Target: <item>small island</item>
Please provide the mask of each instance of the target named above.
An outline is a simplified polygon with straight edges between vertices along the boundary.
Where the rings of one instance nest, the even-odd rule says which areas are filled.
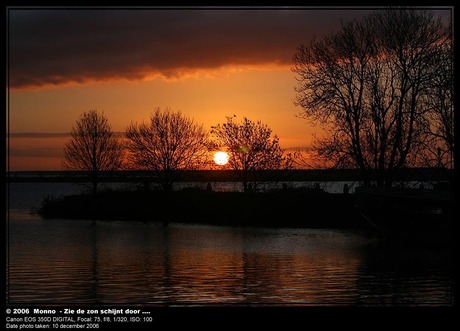
[[[195,188],[187,188],[182,190],[170,192],[137,190],[131,191],[105,190],[100,192],[95,196],[89,193],[85,193],[45,199],[37,212],[44,218],[88,219],[99,220],[128,220],[150,222],[200,224],[246,227],[254,227],[258,226],[269,227],[346,228],[357,228],[362,225],[359,213],[354,206],[354,194],[337,194],[327,193],[317,189],[294,189],[276,190],[268,192],[216,192]]]

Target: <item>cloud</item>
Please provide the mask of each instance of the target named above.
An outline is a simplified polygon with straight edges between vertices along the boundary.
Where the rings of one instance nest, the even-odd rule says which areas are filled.
[[[178,78],[191,73],[234,66],[275,65],[290,65],[296,49],[300,44],[309,42],[313,36],[320,36],[338,29],[342,21],[358,18],[376,9],[368,8],[303,8],[299,9],[281,8],[261,9],[256,7],[249,9],[167,9],[155,8],[135,9],[131,8],[93,9],[19,9],[11,8],[8,12],[8,30],[9,86],[13,88],[37,87],[119,79],[140,80],[157,75],[167,78]],[[448,8],[434,13],[449,16],[452,10]]]
[[[158,75],[167,78],[177,78],[191,72],[235,66],[272,65],[289,65],[298,45],[308,42],[315,34],[319,36],[338,28],[341,21],[361,16],[368,11],[331,9],[316,10],[310,9],[238,9],[167,10],[161,9],[13,9],[8,11],[9,61],[9,86],[13,88],[25,88],[119,79],[138,80]]]
[[[20,138],[31,139],[35,138],[39,139],[50,138],[71,138],[71,134],[69,133],[63,133],[43,132],[10,132],[6,134],[8,138]],[[123,137],[125,136],[125,132],[118,132],[116,131],[112,133],[117,137]]]
[[[15,147],[10,149],[9,153],[9,157],[23,157],[44,158],[53,157],[58,158],[62,158],[63,151],[62,148],[44,148],[40,147],[34,148],[35,147],[27,148],[17,148]]]
[[[33,132],[11,132],[6,134],[10,138],[66,138],[70,137],[70,133],[53,133]]]

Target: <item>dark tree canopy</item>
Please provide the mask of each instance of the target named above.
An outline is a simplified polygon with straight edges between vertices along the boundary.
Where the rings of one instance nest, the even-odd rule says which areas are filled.
[[[446,41],[441,44],[441,50],[437,60],[439,64],[437,74],[433,79],[433,83],[425,97],[424,101],[427,106],[427,128],[426,132],[429,137],[426,148],[427,152],[426,157],[428,166],[432,166],[453,167],[454,159],[454,143],[455,139],[454,130],[454,80],[453,57],[452,28],[451,26],[446,29]]]
[[[174,112],[168,108],[164,110],[157,108],[151,116],[149,122],[140,124],[135,123],[130,125],[126,130],[127,146],[130,153],[130,160],[133,166],[139,169],[152,171],[156,177],[157,182],[161,185],[164,191],[170,191],[174,182],[178,179],[179,174],[179,170],[190,170],[197,169],[204,162],[204,158],[208,156],[207,144],[208,136],[202,125],[196,124],[193,120],[188,118],[178,111]]]
[[[71,139],[65,144],[64,153],[63,168],[67,170],[80,171],[90,172],[93,191],[95,194],[100,184],[100,178],[103,172],[118,170],[122,168],[123,160],[123,145],[117,136],[113,133],[106,117],[94,110],[83,113],[73,126],[71,132]]]
[[[216,126],[212,128],[211,132],[218,147],[226,149],[229,155],[229,159],[228,163],[231,168],[237,171],[243,183],[244,191],[248,191],[251,177],[253,179],[257,170],[280,170],[292,168],[292,159],[290,154],[285,155],[279,144],[279,139],[276,135],[272,137],[272,130],[265,124],[259,121],[254,122],[244,116],[242,123],[234,123],[234,117],[227,117],[227,122]]]
[[[302,107],[301,117],[323,125],[328,134],[315,142],[315,150],[320,158],[331,161],[338,167],[355,167],[362,170],[367,185],[374,179],[378,185],[391,185],[394,172],[398,169],[416,163],[426,147],[427,138],[426,131],[429,109],[425,100],[436,85],[443,89],[436,81],[441,69],[451,70],[439,58],[446,50],[445,44],[449,42],[441,21],[434,18],[430,11],[406,9],[386,9],[370,14],[360,21],[353,21],[342,24],[342,29],[319,40],[313,39],[309,45],[301,45],[295,54],[293,71],[298,81],[295,105]]]

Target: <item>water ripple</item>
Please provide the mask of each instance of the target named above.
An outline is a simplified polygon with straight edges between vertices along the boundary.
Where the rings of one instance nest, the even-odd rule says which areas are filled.
[[[168,227],[134,222],[94,222],[34,219],[29,216],[23,220],[18,213],[10,222],[10,241],[7,279],[10,303],[144,303],[176,305],[229,304],[369,305],[453,305],[453,286],[452,261],[431,253],[415,261],[413,255],[368,249],[366,239],[353,232],[325,230],[291,229],[253,229],[201,226],[172,225]]]

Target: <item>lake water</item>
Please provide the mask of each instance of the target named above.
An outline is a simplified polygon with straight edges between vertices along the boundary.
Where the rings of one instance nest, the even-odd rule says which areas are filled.
[[[260,304],[322,306],[453,306],[454,300],[453,253],[436,247],[393,247],[367,237],[358,231],[349,231],[326,229],[284,229],[219,227],[215,226],[147,223],[120,221],[88,221],[84,220],[44,219],[29,213],[31,208],[38,207],[42,198],[48,194],[57,195],[74,192],[78,187],[72,184],[18,184],[10,184],[8,191],[9,207],[7,215],[8,245],[7,301],[12,304],[43,303],[66,304],[146,304],[159,305]]]

